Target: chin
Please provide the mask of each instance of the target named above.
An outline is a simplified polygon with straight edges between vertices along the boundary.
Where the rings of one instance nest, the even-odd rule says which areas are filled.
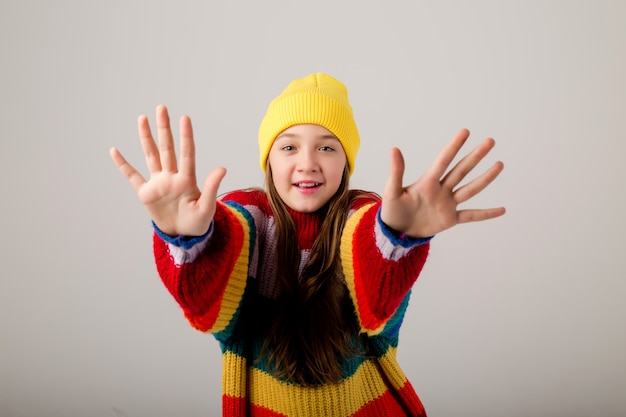
[[[304,206],[306,207],[299,206],[295,206],[297,207],[290,207],[294,210],[301,213],[313,213],[315,212],[320,209],[316,207],[312,207]]]
[[[323,207],[323,205],[317,204],[295,203],[297,204],[287,204],[290,208],[298,212],[303,213],[313,213],[319,210]]]

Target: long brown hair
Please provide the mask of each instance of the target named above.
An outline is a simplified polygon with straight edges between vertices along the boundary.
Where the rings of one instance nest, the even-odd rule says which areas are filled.
[[[342,379],[341,359],[357,352],[356,339],[358,335],[358,326],[353,306],[349,298],[347,289],[342,279],[340,256],[340,240],[352,198],[349,189],[349,174],[346,166],[339,189],[322,209],[324,217],[320,232],[311,249],[311,253],[299,280],[300,251],[298,246],[294,223],[273,183],[271,169],[268,162],[266,178],[267,195],[275,218],[277,243],[276,250],[278,273],[279,299],[262,350],[261,357],[267,359],[269,370],[276,376],[301,385],[310,386],[338,382]]]

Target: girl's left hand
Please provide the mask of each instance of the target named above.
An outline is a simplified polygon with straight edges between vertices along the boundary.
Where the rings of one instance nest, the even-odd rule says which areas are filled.
[[[412,238],[423,238],[432,236],[461,223],[486,220],[501,216],[505,213],[505,208],[471,209],[459,210],[458,205],[469,200],[487,187],[500,173],[504,167],[503,162],[497,162],[484,173],[463,186],[458,187],[461,182],[493,148],[496,142],[492,139],[486,139],[446,173],[451,163],[469,136],[469,131],[463,128],[443,149],[422,177],[405,188],[402,181],[405,166],[402,154],[398,148],[392,148],[389,177],[383,193],[381,213],[381,220],[391,228]]]

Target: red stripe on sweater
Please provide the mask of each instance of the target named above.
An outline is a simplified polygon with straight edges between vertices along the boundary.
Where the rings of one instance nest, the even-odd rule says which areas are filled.
[[[413,389],[408,382],[401,390],[396,391],[396,396],[392,393],[388,391],[379,397],[360,408],[352,417],[376,417],[380,416],[393,417],[404,417],[408,416],[415,417],[427,417],[423,405]],[[397,396],[403,403],[403,405],[399,405]]]
[[[168,245],[155,235],[154,242],[154,249],[157,268],[165,286],[183,309],[187,317],[195,327],[202,331],[206,331],[211,328],[218,316],[221,306],[222,297],[232,271],[243,244],[244,232],[242,227],[232,213],[222,204],[217,203],[215,221],[221,227],[215,227],[209,245],[198,257],[194,262],[177,266],[168,251]]]
[[[246,398],[235,397],[224,395],[222,397],[222,415],[225,417],[246,417]]]
[[[374,227],[379,206],[375,206],[364,213],[352,239],[352,249],[355,286],[355,290],[358,301],[360,317],[365,328],[373,330],[383,325],[396,310],[416,280],[426,260],[429,245],[425,244],[415,248],[405,256],[397,261],[383,258],[375,242]]]
[[[264,191],[255,189],[249,190],[240,190],[231,192],[223,196],[222,201],[232,201],[243,206],[251,205],[260,208],[266,215],[270,215],[271,209],[268,201]]]
[[[254,405],[250,405],[250,413],[246,415],[246,399],[224,395],[222,399],[223,417],[245,417],[249,416],[254,417],[289,417],[285,415],[271,410],[265,407]]]

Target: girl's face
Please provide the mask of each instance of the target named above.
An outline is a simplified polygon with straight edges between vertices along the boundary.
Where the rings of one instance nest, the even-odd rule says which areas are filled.
[[[270,150],[268,158],[274,185],[283,202],[293,210],[308,213],[317,211],[326,204],[339,188],[347,161],[345,153],[338,139],[327,129],[318,125],[308,124],[302,124],[290,127],[277,136]]]

